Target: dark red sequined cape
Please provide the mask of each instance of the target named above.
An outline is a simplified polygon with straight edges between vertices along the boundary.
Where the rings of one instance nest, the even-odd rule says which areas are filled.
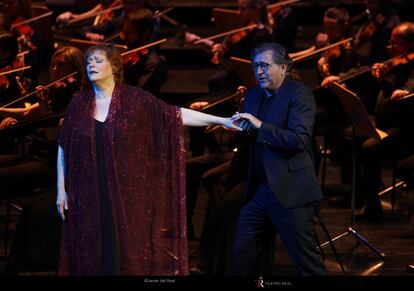
[[[179,107],[169,105],[161,101],[142,89],[124,85],[117,85],[114,90],[108,114],[104,127],[104,146],[107,184],[115,223],[118,256],[122,275],[188,275],[188,266],[185,205],[185,167],[181,113]],[[65,166],[65,185],[68,196],[69,209],[63,224],[61,247],[58,275],[101,275],[101,234],[95,136],[95,122],[93,118],[94,94],[90,89],[75,96],[68,107],[59,143],[64,150]]]

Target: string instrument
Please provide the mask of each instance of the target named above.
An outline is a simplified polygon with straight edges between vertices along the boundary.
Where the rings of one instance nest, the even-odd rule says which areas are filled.
[[[239,99],[238,100],[239,103],[243,97],[244,98],[246,91],[247,93],[247,88],[244,86],[240,86],[237,88],[237,92],[229,96],[227,96],[216,101],[204,107],[203,107],[201,111],[204,111],[211,108],[216,106],[229,100],[235,99]]]
[[[400,65],[406,63],[410,61],[414,58],[414,53],[410,53],[409,56],[409,60],[408,60],[406,55],[400,55],[389,59],[379,64],[383,65],[388,68],[393,68],[398,65]],[[366,65],[368,66],[363,66],[357,69],[357,71],[353,73],[349,74],[347,74],[342,77],[337,81],[336,82],[340,84],[368,72],[371,72],[373,65]]]
[[[233,46],[242,39],[252,30],[257,27],[258,27],[258,24],[254,23],[246,26],[221,33],[208,37],[199,39],[194,42],[194,44],[207,43],[208,45],[208,41],[211,41],[218,38],[225,37],[226,37],[225,42],[224,40],[223,45],[224,47],[229,48]],[[219,58],[220,52],[216,51],[213,55],[212,62],[214,64],[219,64],[220,62]]]
[[[66,41],[66,42],[70,43],[70,45],[74,46],[84,51],[91,46],[95,45],[108,44],[110,43],[106,42],[100,42],[87,40],[72,38],[55,35],[54,38],[60,40]],[[127,50],[129,48],[125,45],[113,44],[113,46],[119,49],[123,50]]]
[[[386,74],[390,71],[397,67],[406,65],[407,64],[414,60],[414,52],[410,52],[412,53],[405,54],[391,58],[389,62],[385,63],[380,63],[384,66],[383,67],[382,69],[384,74]]]
[[[286,5],[294,4],[294,3],[302,1],[303,0],[286,0],[288,1],[283,1],[276,3],[268,5],[267,6],[268,13],[269,17],[269,23],[271,27],[275,27],[277,24],[276,22],[275,24],[274,18],[273,16],[278,14],[283,10]]]
[[[368,57],[371,50],[371,43],[372,37],[377,30],[379,26],[383,24],[386,20],[385,18],[382,14],[378,14],[373,20],[369,13],[368,16],[370,20],[367,24],[363,25],[361,29],[360,29],[355,37],[355,38],[354,42],[357,49],[358,54],[366,58]]]
[[[32,27],[31,28],[30,23],[49,16],[54,12],[50,11],[49,12],[27,19],[26,19],[21,15],[16,18],[11,24],[10,30],[15,34],[21,47],[22,48],[32,50],[36,50],[37,48],[36,46],[31,40],[34,35],[34,31]]]
[[[18,72],[31,68],[31,66],[27,66],[13,69],[10,65],[8,65],[0,69],[0,92],[1,92],[5,90],[9,87],[10,83],[7,77],[7,75],[13,73]]]
[[[220,99],[204,107],[201,111],[204,111],[210,108],[218,105],[229,100],[236,99],[239,109],[243,107],[244,98],[247,91],[247,88],[244,86],[239,86],[236,93],[226,97]],[[205,131],[206,133],[210,133],[218,130],[223,128],[223,126],[219,125],[214,125],[206,127]]]
[[[343,52],[343,48],[350,47],[350,43],[348,41],[346,44],[342,44],[335,46],[332,47],[324,51],[323,50],[322,56],[319,62],[318,63],[318,68],[322,76],[323,77],[327,77],[331,75],[330,68],[330,64],[336,60],[336,59],[340,58]]]
[[[156,11],[153,16],[154,19],[160,17],[161,17],[170,23],[175,26],[180,26],[180,25],[177,21],[166,15],[164,15],[173,9],[173,7],[169,7],[161,11]],[[118,32],[105,38],[105,42],[109,42],[119,37],[121,33],[122,32]]]
[[[99,25],[111,20],[114,18],[114,11],[118,9],[123,8],[123,1],[121,0],[115,0],[117,1],[113,1],[109,6],[107,10],[106,8],[105,11],[102,11],[96,15],[93,25]]]
[[[48,84],[43,86],[45,90],[53,86],[58,83],[75,76],[79,72],[74,72],[70,74],[52,82]],[[38,91],[36,90],[27,94],[8,103],[2,106],[1,108],[5,108],[10,106],[31,96],[38,93]],[[47,96],[45,95],[40,95],[40,98],[45,97]]]
[[[125,67],[130,67],[134,65],[144,56],[148,55],[149,51],[148,49],[153,46],[166,42],[168,40],[165,38],[160,40],[159,40],[131,50],[121,53],[122,59],[123,57],[123,62]]]
[[[339,41],[329,45],[323,47],[306,54],[293,58],[293,62],[298,62],[308,58],[308,57],[313,56],[326,51],[332,49],[330,53],[328,53],[328,57],[334,58],[336,56],[340,55],[337,48],[335,47],[338,47],[340,52],[340,47],[338,46],[348,43],[352,41],[354,39],[351,37]]]

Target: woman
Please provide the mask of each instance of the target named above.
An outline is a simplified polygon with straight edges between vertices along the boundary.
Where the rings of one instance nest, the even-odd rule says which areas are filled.
[[[61,250],[58,274],[67,275],[188,275],[188,265],[186,231],[184,165],[182,125],[197,126],[219,124],[238,130],[231,120],[165,104],[144,90],[122,84],[122,61],[120,55],[112,46],[101,45],[90,48],[85,54],[88,78],[91,82],[91,88],[75,96],[68,107],[58,149],[58,190],[57,205],[59,214],[64,221],[63,226]]]
[[[49,70],[51,75],[52,82],[63,78],[73,73],[78,73],[64,80],[57,82],[46,91],[44,86],[39,86],[36,88],[39,101],[22,108],[0,108],[0,116],[7,118],[7,124],[3,121],[4,128],[8,125],[14,124],[18,121],[28,120],[41,117],[48,114],[55,113],[65,110],[75,92],[81,91],[86,81],[84,60],[83,53],[78,48],[67,46],[57,50],[52,57]]]
[[[56,270],[59,252],[60,220],[55,211],[50,211],[56,201],[55,176],[58,130],[56,126],[50,127],[44,127],[36,130],[34,135],[29,136],[31,141],[27,155],[0,155],[0,195],[5,194],[12,196],[17,194],[21,197],[24,193],[31,200],[24,204],[21,216],[18,222],[8,260],[6,274],[18,274],[27,261],[31,262],[31,266],[40,266]],[[25,108],[2,108],[0,112],[6,116],[13,116],[17,119],[6,117],[16,122],[34,118],[34,116],[42,117],[46,114],[55,114],[64,110],[75,92],[81,90],[86,79],[83,53],[79,49],[72,47],[63,47],[56,51],[51,61],[50,71],[52,80],[57,80],[73,72],[79,73],[57,84],[42,92],[47,94],[49,102],[39,101]],[[12,138],[16,139],[14,133]]]

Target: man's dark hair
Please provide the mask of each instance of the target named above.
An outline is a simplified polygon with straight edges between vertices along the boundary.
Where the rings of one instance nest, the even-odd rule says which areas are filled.
[[[150,31],[152,31],[154,27],[154,20],[153,13],[150,9],[143,8],[132,12],[125,16],[125,21],[126,21],[134,25],[143,29],[147,29]]]
[[[292,60],[289,56],[285,47],[275,42],[265,42],[258,45],[258,46],[254,48],[251,54],[251,61],[252,59],[252,62],[256,55],[257,55],[264,52],[269,50],[272,51],[273,60],[275,64],[281,65],[282,64],[286,64],[287,66],[286,72],[290,72],[292,68],[293,64]]]
[[[348,11],[344,8],[334,7],[332,7],[325,11],[325,17],[326,17],[337,20],[338,24],[341,25],[348,25],[349,23],[350,17]]]

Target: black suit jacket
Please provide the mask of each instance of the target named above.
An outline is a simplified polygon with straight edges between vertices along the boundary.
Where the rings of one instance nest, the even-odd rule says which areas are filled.
[[[262,157],[268,183],[273,192],[284,207],[291,208],[323,198],[314,172],[312,153],[312,132],[316,108],[314,97],[309,88],[288,76],[272,98],[270,112],[258,131],[255,142],[264,144]],[[253,86],[247,91],[243,110],[257,117],[259,109],[261,98],[266,98],[264,90],[257,86]],[[247,189],[245,196],[245,201],[251,198],[256,192],[258,182],[254,173],[253,159],[250,159]],[[252,155],[252,146],[250,151]]]

